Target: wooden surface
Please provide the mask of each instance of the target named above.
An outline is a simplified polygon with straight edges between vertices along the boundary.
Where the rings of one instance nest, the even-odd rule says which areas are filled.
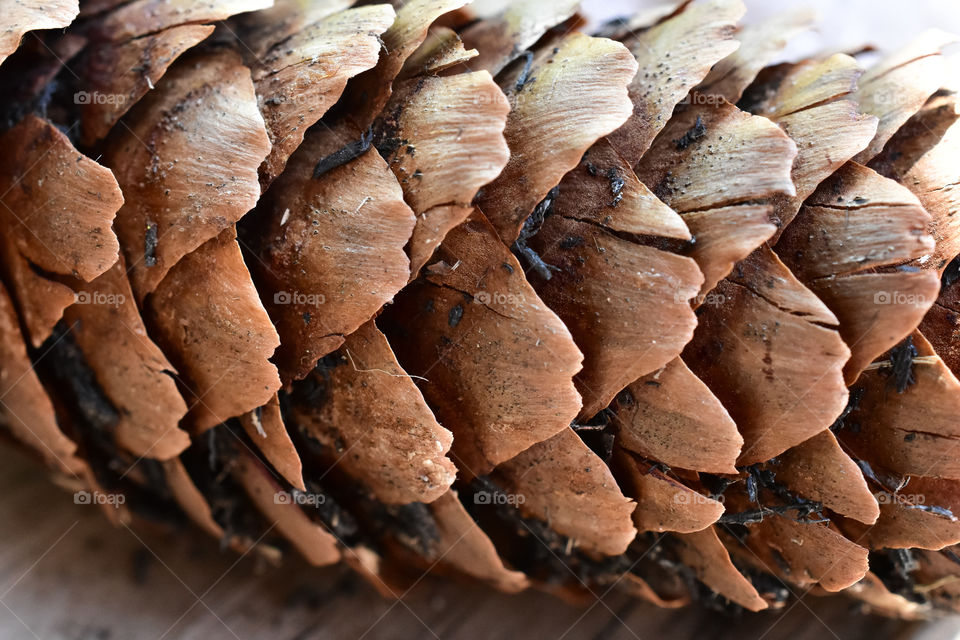
[[[399,601],[386,601],[342,568],[322,571],[303,568],[293,558],[282,568],[263,567],[250,557],[240,559],[190,530],[177,535],[109,525],[96,506],[74,505],[71,495],[51,484],[34,464],[16,453],[0,448],[0,586],[0,639],[108,640],[171,639],[217,640],[222,639],[320,640],[437,638],[473,640],[491,638],[582,639],[671,638],[759,640],[880,639],[943,640],[960,636],[960,621],[946,620],[928,626],[859,616],[851,602],[842,598],[826,600],[810,596],[779,613],[732,618],[691,608],[666,612],[614,593],[586,608],[571,607],[537,592],[508,596],[482,588],[427,577]]]

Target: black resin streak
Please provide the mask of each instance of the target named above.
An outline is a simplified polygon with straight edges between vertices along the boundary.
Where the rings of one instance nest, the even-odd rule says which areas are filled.
[[[371,148],[373,140],[373,132],[371,127],[362,135],[360,139],[349,143],[342,148],[320,160],[315,167],[313,174],[314,179],[319,178],[330,171],[351,162],[365,153]]]

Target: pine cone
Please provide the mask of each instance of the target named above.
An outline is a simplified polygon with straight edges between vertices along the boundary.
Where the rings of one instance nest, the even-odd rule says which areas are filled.
[[[289,553],[317,566],[345,561],[387,596],[397,596],[429,570],[479,580],[509,592],[535,586],[576,601],[620,587],[665,608],[690,602],[758,611],[807,593],[845,592],[879,613],[915,618],[959,608],[960,515],[960,351],[955,344],[960,304],[959,123],[941,51],[953,38],[934,31],[864,71],[857,57],[841,53],[771,65],[791,37],[812,26],[803,10],[742,28],[740,0],[675,0],[586,34],[576,2],[428,0],[354,6],[352,1],[83,2],[21,3],[0,18],[2,145],[0,164],[0,423],[8,440],[37,454],[60,481],[120,523],[194,524],[235,550],[275,561]]]

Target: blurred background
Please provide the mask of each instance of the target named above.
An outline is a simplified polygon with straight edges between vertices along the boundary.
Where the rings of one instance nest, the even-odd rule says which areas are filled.
[[[292,556],[279,569],[219,548],[218,543],[190,529],[172,537],[168,531],[110,525],[96,506],[74,504],[70,494],[47,482],[36,463],[19,454],[0,448],[0,551],[0,640],[478,640],[864,640],[950,640],[960,637],[960,618],[923,623],[862,616],[856,603],[843,597],[820,598],[810,595],[789,602],[782,610],[738,617],[695,608],[664,610],[613,592],[586,606],[572,607],[546,594],[532,591],[510,596],[479,586],[426,577],[396,601],[385,600],[349,569],[311,569]]]
[[[960,3],[955,0],[743,0],[748,9],[743,23],[757,22],[774,14],[799,7],[809,7],[816,11],[820,19],[815,32],[800,35],[792,41],[778,61],[799,59],[825,49],[833,51],[856,51],[870,44],[885,50],[895,49],[904,45],[928,28],[938,28],[955,33],[960,32]],[[585,12],[596,25],[618,16],[631,14],[637,7],[661,4],[655,0],[587,0],[581,3]]]
[[[771,640],[846,639],[943,640],[960,638],[960,617],[923,623],[895,621],[861,615],[855,603],[842,598],[820,599],[812,595],[788,603],[783,610],[735,618],[693,608],[667,611],[612,593],[585,607],[572,607],[539,592],[508,596],[477,587],[425,578],[398,601],[386,601],[345,569],[311,570],[291,560],[278,570],[218,549],[217,544],[190,530],[173,537],[167,532],[112,527],[97,509],[73,504],[69,495],[50,484],[36,466],[15,452],[0,448],[0,559],[0,639],[100,640],[262,638],[281,640],[432,638],[455,639],[536,637],[551,640],[591,638],[607,640],[637,638]],[[794,39],[782,59],[795,59],[827,49],[853,52],[871,44],[885,50],[896,48],[933,26],[960,34],[960,0],[746,0],[748,23],[801,4],[818,10],[821,20],[817,31]],[[633,12],[643,0],[587,0],[582,5],[594,24]],[[953,86],[959,86],[956,63]]]

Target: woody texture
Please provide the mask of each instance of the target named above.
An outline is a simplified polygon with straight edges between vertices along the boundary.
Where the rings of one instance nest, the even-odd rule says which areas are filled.
[[[926,32],[900,51],[825,53],[783,64],[784,47],[815,24],[806,9],[743,25],[741,0],[671,0],[595,29],[569,0],[352,2],[348,0],[13,0],[0,13],[0,438],[32,454],[57,484],[99,506],[115,524],[200,529],[236,553],[319,566],[345,563],[388,597],[398,597],[427,571],[512,592],[537,588],[578,603],[615,588],[666,608],[689,604],[751,612],[780,607],[803,594],[843,595],[882,615],[921,619],[960,608],[960,116],[944,31]]]

